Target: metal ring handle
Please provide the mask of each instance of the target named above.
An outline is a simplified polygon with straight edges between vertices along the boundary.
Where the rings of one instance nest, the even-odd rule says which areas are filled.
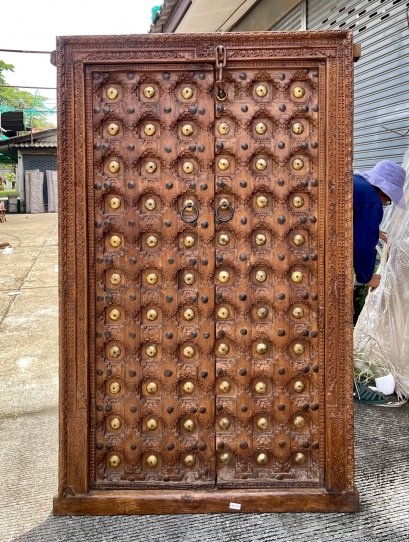
[[[224,205],[219,205],[216,209],[215,214],[217,219],[221,222],[227,222],[232,219],[235,211],[233,207],[229,204],[222,204]],[[219,214],[219,209],[230,209],[230,214],[226,217],[222,218]]]
[[[198,218],[199,214],[199,212],[198,208],[194,205],[190,203],[185,205],[184,206],[180,212],[180,216],[185,223],[191,223],[195,222]],[[186,209],[193,209],[195,212],[194,216],[190,219],[186,218],[184,214]]]

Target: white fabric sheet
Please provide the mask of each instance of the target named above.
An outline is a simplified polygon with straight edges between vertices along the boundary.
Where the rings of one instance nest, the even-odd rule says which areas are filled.
[[[29,186],[29,190],[30,212],[34,214],[39,213],[44,213],[45,209],[43,193],[44,176],[44,172],[38,171],[28,171]]]
[[[373,292],[369,293],[354,330],[354,355],[355,367],[364,377],[371,378],[392,373],[396,381],[396,392],[399,398],[409,398],[409,149],[405,155],[402,166],[406,169],[407,174],[404,188],[406,209],[402,209],[393,205],[385,211],[380,230],[388,232],[388,242],[382,250],[381,262],[377,272],[382,275],[380,286]]]

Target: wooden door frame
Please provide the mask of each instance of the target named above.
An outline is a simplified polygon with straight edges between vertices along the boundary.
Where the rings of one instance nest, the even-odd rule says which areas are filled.
[[[59,109],[58,147],[59,179],[60,365],[60,446],[58,495],[54,501],[54,512],[58,514],[115,514],[228,512],[231,501],[240,504],[242,512],[307,511],[355,511],[358,507],[358,495],[354,485],[353,416],[352,305],[353,276],[352,267],[352,162],[353,52],[352,33],[347,31],[313,31],[289,33],[250,33],[214,34],[71,37],[57,38],[57,53]],[[85,67],[90,64],[167,63],[172,62],[213,63],[215,48],[221,44],[227,46],[227,60],[241,61],[244,67],[252,61],[267,59],[321,63],[326,71],[326,145],[327,155],[325,177],[326,206],[325,211],[325,273],[318,278],[320,291],[325,293],[325,300],[320,305],[319,319],[325,322],[325,388],[321,395],[325,410],[325,487],[316,489],[228,490],[159,490],[155,491],[137,490],[91,491],[88,467],[89,447],[89,300],[93,294],[88,276],[88,227],[87,204],[93,185],[85,183],[89,171],[85,151],[91,136],[85,123]]]

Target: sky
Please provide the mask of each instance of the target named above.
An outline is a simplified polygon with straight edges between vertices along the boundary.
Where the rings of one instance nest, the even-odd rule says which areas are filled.
[[[0,32],[0,49],[10,49],[51,51],[55,49],[56,36],[80,35],[139,34],[148,32],[151,22],[151,7],[162,4],[162,0],[68,0],[64,2],[60,0],[18,0],[18,10],[12,10],[12,4],[8,3],[4,7]],[[8,84],[12,85],[42,87],[56,87],[56,68],[50,64],[50,57],[46,54],[29,54],[7,53],[0,51],[0,59],[15,66],[15,72],[6,72],[5,76]],[[54,106],[56,102],[56,90],[40,90],[41,94],[49,99],[47,105]]]

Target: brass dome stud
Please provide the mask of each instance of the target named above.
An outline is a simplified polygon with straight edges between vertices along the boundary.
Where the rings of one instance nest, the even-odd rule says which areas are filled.
[[[257,281],[261,283],[266,281],[267,277],[267,276],[266,272],[262,270],[258,270],[256,273],[255,277]]]
[[[231,390],[231,386],[230,382],[226,381],[222,381],[219,385],[219,388],[222,393],[227,393]]]
[[[296,416],[293,421],[293,425],[298,429],[300,429],[304,427],[305,425],[305,419],[301,416]]]
[[[151,468],[155,468],[158,464],[158,459],[155,455],[151,454],[153,455],[149,455],[146,460],[147,465]]]
[[[157,165],[155,162],[151,161],[150,161],[145,164],[145,171],[150,174],[152,174],[156,172],[157,170]]]
[[[301,246],[305,243],[305,239],[304,235],[300,234],[296,234],[293,239],[293,243],[297,246]]]
[[[297,465],[301,465],[306,463],[306,457],[303,453],[299,452],[294,456],[294,460]]]
[[[260,158],[256,160],[255,166],[258,171],[264,171],[267,169],[267,165],[268,165],[266,160],[262,158]]]
[[[264,97],[267,95],[268,91],[268,89],[266,85],[261,84],[256,87],[255,92],[258,97]]]
[[[227,464],[230,462],[230,454],[226,452],[223,453],[219,455],[219,459],[221,463],[226,465]]]
[[[184,99],[187,100],[192,98],[193,96],[193,89],[190,87],[186,86],[181,90],[181,94]]]
[[[267,125],[263,122],[258,122],[255,127],[255,130],[257,134],[262,135],[266,133],[267,131]]]
[[[154,394],[158,391],[158,387],[156,383],[154,382],[148,382],[146,386],[146,391],[150,394]]]
[[[153,309],[149,309],[146,314],[147,320],[152,321],[153,321],[157,320],[158,316],[158,314],[157,310]]]
[[[188,321],[190,321],[194,319],[195,317],[195,313],[193,309],[189,308],[183,312],[183,318]]]
[[[291,164],[293,169],[297,171],[301,170],[304,166],[304,161],[300,158],[296,158],[294,159],[293,159]]]
[[[147,86],[143,89],[143,93],[145,97],[150,99],[150,98],[154,97],[156,92],[154,87],[150,86]]]
[[[156,132],[156,127],[155,125],[151,123],[147,123],[144,127],[144,131],[145,135],[149,136],[153,136]]]
[[[230,349],[230,348],[227,344],[223,343],[221,343],[218,347],[218,353],[221,355],[226,355],[229,353]]]
[[[118,358],[121,354],[121,350],[119,346],[114,346],[109,349],[109,353],[112,358]]]
[[[109,424],[111,428],[111,429],[116,430],[120,429],[121,425],[122,425],[121,420],[117,417],[115,417],[110,420]]]
[[[222,271],[218,273],[218,278],[220,282],[225,283],[229,282],[230,278],[230,273],[227,271]]]
[[[231,425],[231,423],[229,419],[224,417],[219,420],[218,424],[220,428],[220,429],[225,430],[229,429]]]
[[[268,462],[268,456],[264,453],[260,453],[257,457],[257,463],[260,465],[266,465]]]
[[[121,390],[121,385],[119,382],[113,381],[115,382],[111,382],[109,386],[109,392],[114,395],[119,394]]]
[[[305,385],[302,381],[298,380],[294,383],[294,384],[293,388],[295,392],[300,393],[302,393],[305,389]]]
[[[109,318],[114,321],[118,321],[121,317],[121,312],[119,309],[115,308],[109,311]]]
[[[111,199],[110,197],[109,204],[110,208],[115,210],[121,207],[121,199],[117,197],[112,197]]]
[[[262,417],[257,420],[257,427],[261,430],[265,430],[269,427],[269,423],[267,418]]]
[[[291,275],[291,280],[295,283],[300,283],[303,279],[303,273],[300,271],[294,271]]]
[[[122,280],[122,276],[118,273],[113,273],[110,277],[110,283],[114,285],[118,285],[121,284]]]
[[[255,388],[256,393],[260,394],[260,395],[265,393],[267,390],[267,385],[263,382],[256,383],[254,390]]]
[[[226,122],[221,122],[218,126],[218,131],[221,135],[225,135],[229,133],[230,129],[230,125]]]
[[[256,200],[257,207],[261,208],[265,208],[268,204],[268,200],[266,196],[258,196]]]
[[[192,382],[188,381],[184,383],[182,388],[184,392],[189,394],[193,393],[195,389],[195,385]]]
[[[150,358],[155,358],[158,352],[157,347],[154,345],[149,345],[145,350],[146,355]]]
[[[225,158],[220,158],[217,163],[218,167],[221,171],[225,171],[229,169],[230,165],[230,164],[229,160]]]
[[[122,242],[122,241],[120,237],[116,235],[114,235],[110,237],[109,241],[110,245],[114,248],[118,248],[121,246]]]
[[[151,211],[155,209],[156,207],[156,203],[154,199],[153,198],[149,198],[145,201],[144,205],[145,209],[149,211]]]
[[[157,246],[158,244],[158,240],[157,236],[153,235],[149,235],[146,239],[146,244],[149,248],[153,248]]]
[[[186,455],[184,459],[184,462],[187,467],[192,467],[195,465],[196,461],[195,456],[194,456],[190,454],[188,455]]]
[[[304,203],[304,198],[301,196],[295,196],[292,200],[292,204],[295,208],[299,208],[303,207],[305,202]]]
[[[109,100],[113,100],[117,98],[119,94],[118,90],[114,87],[109,87],[106,91],[106,95]]]
[[[293,88],[293,96],[298,99],[304,97],[305,93],[305,91],[304,87],[300,86],[297,86]]]
[[[147,420],[146,425],[147,429],[150,431],[155,431],[158,427],[158,423],[154,418]]]
[[[121,460],[119,456],[115,454],[110,456],[108,461],[111,468],[118,468],[121,462]]]
[[[190,248],[194,246],[195,244],[195,238],[192,236],[188,235],[184,238],[183,243],[186,248]]]
[[[297,135],[299,135],[303,133],[304,131],[304,127],[303,123],[299,122],[295,122],[292,126],[292,132]]]
[[[118,134],[119,130],[119,125],[115,123],[111,123],[107,126],[107,130],[109,134],[109,135],[114,136]]]
[[[196,426],[195,425],[194,421],[190,419],[186,420],[185,420],[183,424],[184,429],[188,432],[192,432],[194,431]]]
[[[108,164],[108,170],[112,173],[117,173],[120,169],[120,163],[116,160],[111,160]]]

